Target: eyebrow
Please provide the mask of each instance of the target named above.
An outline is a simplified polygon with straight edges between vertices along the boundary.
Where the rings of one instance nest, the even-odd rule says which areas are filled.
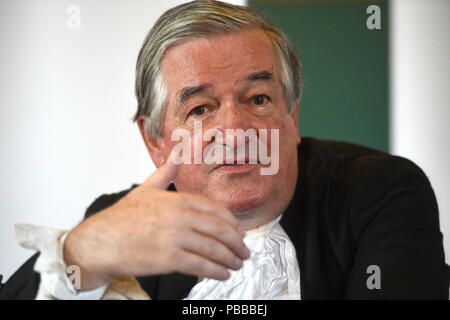
[[[186,100],[187,100],[194,95],[195,95],[203,91],[209,87],[211,87],[211,84],[201,84],[203,85],[195,86],[189,86],[182,89],[178,92],[179,99],[178,99],[180,104],[183,105]],[[267,71],[257,71],[259,72],[254,72],[247,76],[246,79],[250,81],[263,80],[273,80],[273,75],[271,72]]]
[[[247,80],[253,81],[258,80],[271,80],[273,79],[273,75],[271,72],[267,71],[260,71],[258,72],[254,72],[247,76]]]
[[[179,98],[179,102],[181,105],[188,99],[192,96],[199,93],[203,91],[207,88],[211,86],[210,84],[203,84],[199,86],[192,86],[186,87],[180,90],[178,94]]]

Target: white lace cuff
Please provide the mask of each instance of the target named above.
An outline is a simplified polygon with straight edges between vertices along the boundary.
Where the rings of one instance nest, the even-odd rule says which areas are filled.
[[[70,231],[26,224],[16,224],[15,227],[16,236],[20,245],[26,248],[41,252],[35,264],[34,270],[40,273],[40,285],[35,299],[40,300],[56,299],[73,300],[149,300],[150,298],[147,294],[140,286],[138,282],[134,277],[126,276],[114,276],[109,283],[95,289],[88,291],[77,292],[74,285],[66,273],[70,271],[64,262],[63,251],[64,240]]]
[[[40,273],[40,285],[35,299],[39,300],[58,299],[70,300],[85,299],[101,299],[109,285],[105,285],[93,290],[78,293],[73,284],[67,275],[66,271],[68,271],[63,256],[63,245],[68,232],[67,230],[62,230],[25,224],[17,224],[15,227],[16,236],[20,245],[23,247],[41,252],[35,264],[34,270]]]

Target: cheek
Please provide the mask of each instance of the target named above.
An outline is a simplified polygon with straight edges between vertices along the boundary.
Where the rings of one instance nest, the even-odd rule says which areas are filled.
[[[259,139],[259,143],[263,143],[267,148],[268,156],[275,152],[279,153],[282,150],[279,150],[282,146],[279,141],[284,141],[284,139],[290,135],[286,132],[287,127],[287,123],[279,113],[277,115],[253,122],[253,127],[257,132]]]
[[[178,190],[181,191],[193,193],[202,193],[204,186],[206,180],[202,170],[201,169],[201,165],[187,164],[181,164],[179,173],[175,181]]]
[[[181,161],[180,166],[179,174],[174,180],[177,190],[182,192],[201,193],[207,180],[207,176],[204,171],[201,162],[202,151],[206,144],[202,143],[201,136],[195,136],[193,132],[186,130],[186,136],[178,139],[172,139],[171,132],[167,133],[164,138],[165,147],[164,147],[167,158],[175,147],[178,154],[177,155]]]
[[[199,126],[197,129],[193,128],[186,129],[176,123],[166,123],[164,127],[164,132],[162,148],[164,150],[163,153],[166,158],[169,156],[171,151],[175,148],[178,156],[182,159],[182,163],[198,164],[202,162],[200,157],[207,143],[203,141],[203,134],[204,129]]]
[[[270,132],[271,129],[276,129],[280,131],[283,130],[286,125],[287,112],[283,110],[286,106],[282,105],[276,108],[271,114],[264,117],[254,117],[248,120],[249,126],[255,129],[266,129]]]

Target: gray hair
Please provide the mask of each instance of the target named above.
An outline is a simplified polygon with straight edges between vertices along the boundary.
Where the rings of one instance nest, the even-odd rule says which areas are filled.
[[[154,138],[161,137],[163,113],[167,95],[167,89],[160,68],[160,64],[164,54],[169,47],[190,39],[226,34],[239,30],[257,28],[262,29],[270,39],[280,60],[281,80],[285,94],[288,111],[292,112],[296,103],[300,99],[302,90],[301,63],[292,45],[279,28],[260,15],[249,8],[216,1],[197,0],[180,5],[166,11],[157,21],[147,35],[138,56],[136,68],[135,91],[138,103],[138,109],[134,118],[135,122],[140,116],[146,116],[145,127],[146,134]]]

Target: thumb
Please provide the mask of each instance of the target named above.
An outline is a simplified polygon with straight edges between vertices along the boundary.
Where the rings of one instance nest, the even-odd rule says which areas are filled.
[[[146,179],[142,185],[148,186],[161,189],[166,189],[170,184],[174,180],[178,174],[179,170],[179,164],[176,164],[173,159],[174,158],[174,154],[172,151],[165,163],[154,172],[151,176]]]

